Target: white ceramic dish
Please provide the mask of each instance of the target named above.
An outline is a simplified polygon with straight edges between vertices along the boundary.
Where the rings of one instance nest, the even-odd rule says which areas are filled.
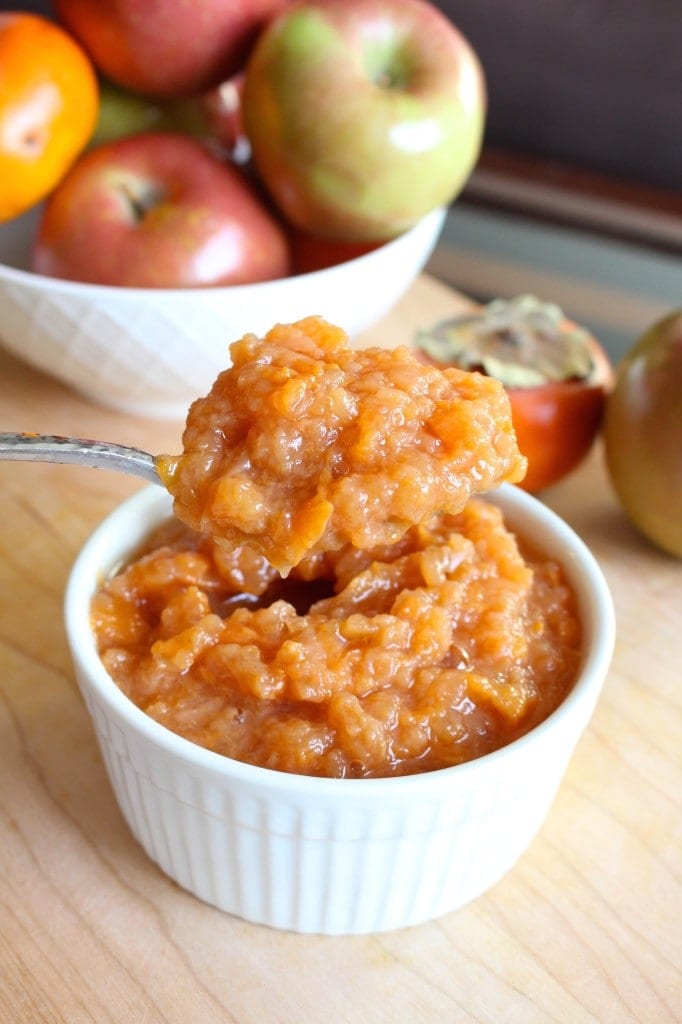
[[[34,274],[25,269],[39,210],[0,227],[0,342],[21,359],[63,381],[93,401],[125,413],[153,418],[184,420],[190,402],[208,391],[218,373],[229,364],[228,345],[250,331],[261,335],[277,322],[290,322],[315,313],[344,328],[352,340],[390,310],[424,267],[438,240],[446,211],[439,208],[402,236],[365,255],[330,268],[275,281],[249,285],[200,289],[132,289],[68,282]]]
[[[84,547],[72,570],[65,601],[66,626],[77,676],[121,810],[132,831],[152,859],[182,887],[216,907],[255,922],[293,931],[332,934],[378,932],[423,922],[460,907],[496,883],[523,853],[544,821],[575,746],[591,716],[609,666],[614,642],[614,613],[609,591],[596,561],[576,534],[541,502],[518,489],[505,485],[490,498],[503,507],[509,525],[562,563],[577,593],[585,633],[583,660],[578,679],[566,700],[542,725],[504,749],[462,766],[399,779],[341,780],[295,776],[236,762],[190,743],[160,726],[131,703],[107,675],[98,657],[89,625],[89,602],[100,581],[129,556],[149,530],[169,515],[171,502],[161,488],[145,488],[107,518]]]

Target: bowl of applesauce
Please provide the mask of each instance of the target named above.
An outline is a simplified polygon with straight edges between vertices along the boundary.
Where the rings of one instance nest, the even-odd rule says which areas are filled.
[[[614,644],[614,612],[608,588],[598,564],[575,532],[543,503],[511,484],[471,498],[457,516],[435,516],[379,550],[314,556],[284,579],[269,576],[257,554],[228,552],[173,520],[171,497],[160,487],[144,488],[112,513],[97,529],[76,559],[66,591],[65,620],[74,666],[118,803],[133,835],[160,869],[191,894],[226,912],[279,929],[327,935],[373,933],[414,925],[456,910],[490,888],[511,869],[543,824],[577,742],[589,722],[608,669]],[[260,579],[245,595],[244,579]]]

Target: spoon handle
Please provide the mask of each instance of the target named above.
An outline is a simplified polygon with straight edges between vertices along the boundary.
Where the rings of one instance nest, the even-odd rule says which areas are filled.
[[[161,483],[156,471],[155,459],[151,454],[132,447],[118,445],[111,443],[79,438],[22,433],[0,433],[0,460],[62,463],[114,470],[137,476],[156,484]]]

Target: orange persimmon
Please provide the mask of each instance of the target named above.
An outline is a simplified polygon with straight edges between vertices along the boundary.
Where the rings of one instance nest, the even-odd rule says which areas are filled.
[[[534,494],[559,481],[580,464],[589,451],[600,429],[606,397],[613,384],[613,370],[607,354],[591,333],[567,318],[556,304],[542,302],[532,296],[520,296],[511,300],[498,299],[467,314],[418,333],[417,346],[424,356],[439,365],[479,371],[502,381],[509,397],[512,419],[520,451],[528,460],[527,473],[518,486]]]
[[[520,450],[528,458],[528,470],[518,486],[532,493],[536,493],[557,482],[578,466],[590,450],[601,425],[606,392],[603,377],[595,376],[589,380],[556,382],[528,388],[507,388],[511,406],[512,420]]]
[[[38,15],[18,11],[0,13],[0,221],[6,221],[20,214],[38,202],[54,188],[91,137],[96,123],[99,99],[96,74],[89,59],[78,43],[56,24]]]

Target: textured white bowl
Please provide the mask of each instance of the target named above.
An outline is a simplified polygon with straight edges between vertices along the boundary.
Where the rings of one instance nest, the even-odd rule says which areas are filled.
[[[228,345],[250,331],[261,335],[277,322],[287,323],[315,313],[344,328],[351,339],[378,321],[396,303],[425,265],[438,240],[446,211],[438,208],[405,234],[365,255],[327,269],[265,283],[202,289],[144,289],[120,288],[63,281],[31,273],[25,269],[38,213],[0,227],[0,342],[23,360],[63,381],[95,402],[135,416],[184,420],[190,402],[208,391],[218,373],[229,364]]]
[[[504,486],[490,498],[503,507],[509,525],[562,563],[577,593],[584,630],[584,652],[578,680],[563,704],[542,725],[505,748],[464,765],[405,778],[348,780],[302,777],[240,763],[204,749],[168,731],[132,704],[107,675],[97,654],[89,624],[89,602],[98,585],[170,511],[170,501],[160,488],[145,488],[108,517],[88,541],[74,565],[65,600],[66,627],[77,676],[121,810],[132,831],[152,859],[182,887],[216,907],[257,923],[300,932],[343,934],[377,932],[419,923],[460,907],[499,881],[525,850],[545,819],[571,754],[592,713],[610,662],[614,640],[614,615],[610,594],[598,565],[577,535],[543,504],[519,489]]]

